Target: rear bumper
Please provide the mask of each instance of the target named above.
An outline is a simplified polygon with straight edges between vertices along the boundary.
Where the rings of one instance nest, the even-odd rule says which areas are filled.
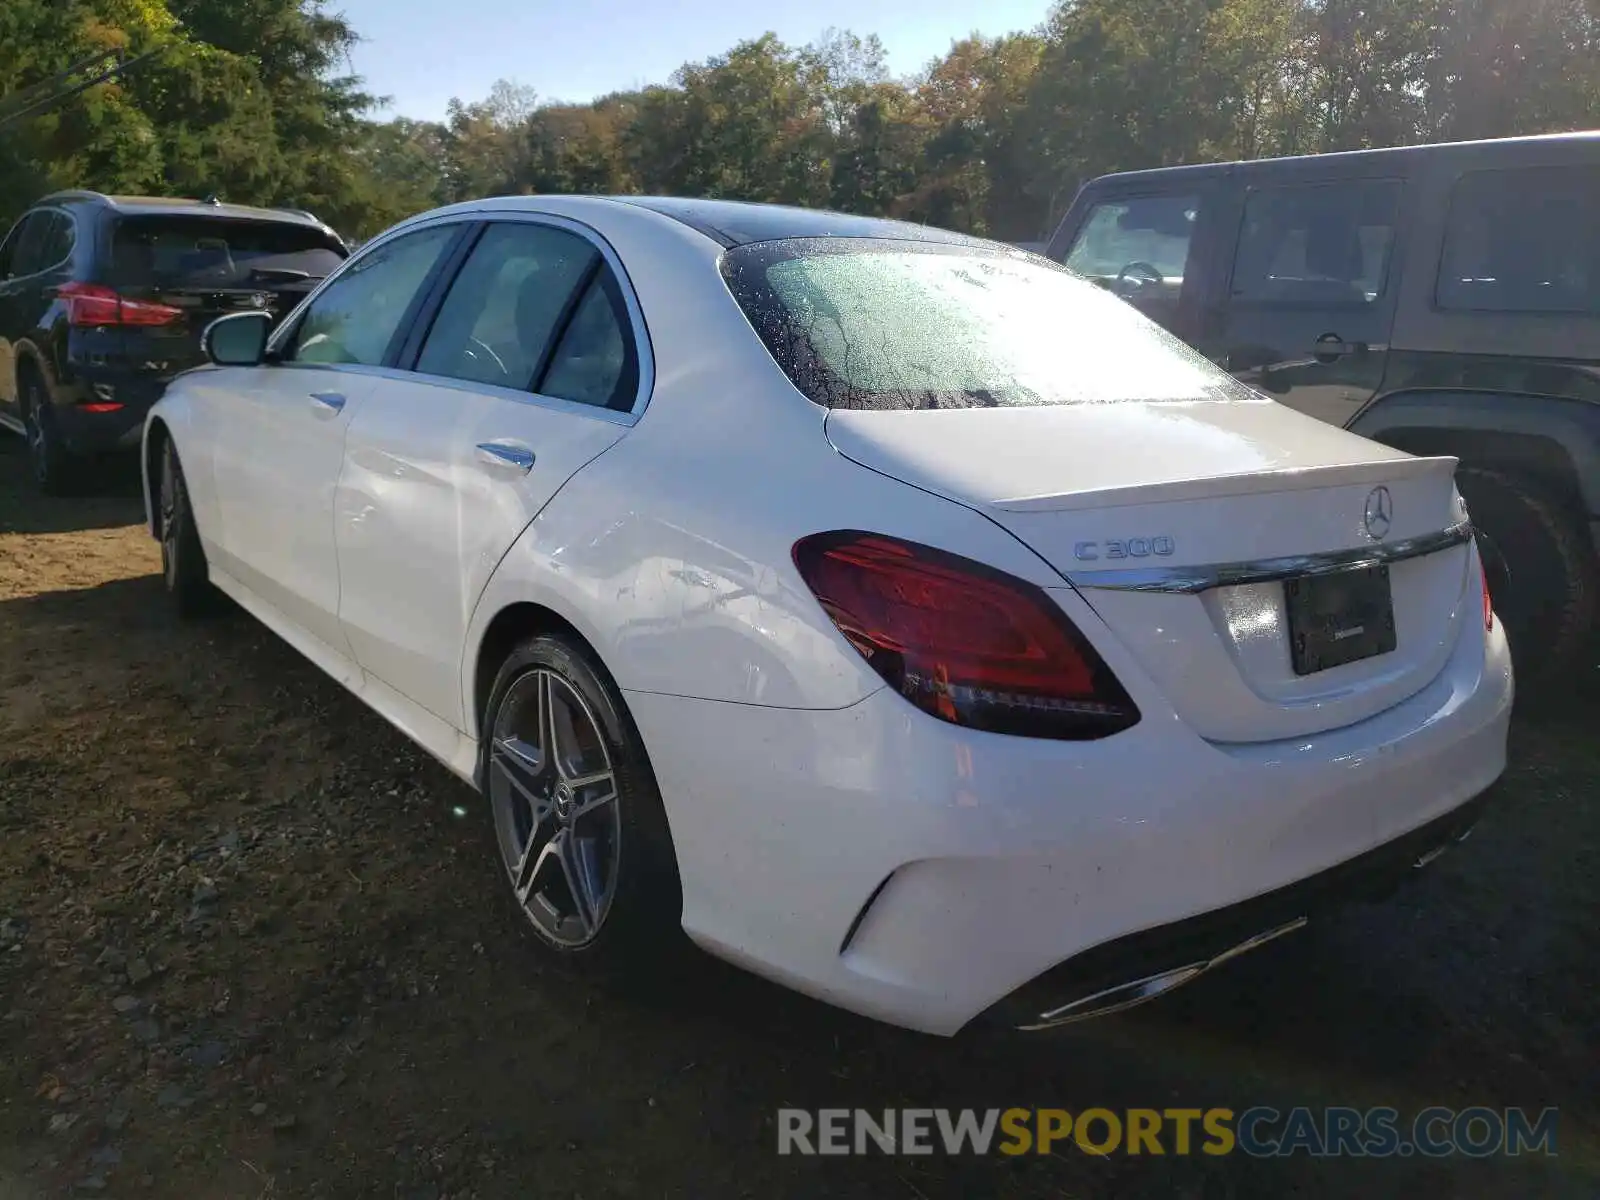
[[[1235,905],[1120,938],[1073,957],[1019,988],[984,1014],[984,1021],[1024,1030],[1047,1028],[1126,1008],[1167,991],[1349,902],[1383,900],[1415,872],[1431,864],[1446,849],[1469,836],[1492,793],[1484,793],[1458,808],[1394,840],[1318,874]]]
[[[139,446],[146,416],[163,393],[168,381],[164,378],[137,375],[105,376],[78,376],[70,388],[59,390],[53,410],[57,428],[67,449],[76,456],[135,449]],[[89,406],[114,403],[120,406],[110,411],[95,411]]]
[[[640,693],[626,696],[656,769],[679,857],[685,930],[706,949],[820,999],[895,1024],[946,1036],[1063,963],[1092,983],[1106,976],[1086,954],[1151,931],[1152,945],[1189,919],[1231,910],[1322,875],[1394,842],[1400,861],[1413,853],[1410,841],[1487,790],[1503,771],[1513,685],[1503,634],[1466,621],[1439,677],[1409,699],[1353,726],[1272,742],[1225,746],[1196,737],[1133,662],[1102,641],[1145,716],[1138,726],[1100,742],[1068,743],[985,734],[937,722],[885,690],[841,711],[795,711]],[[1250,937],[1261,913],[1240,907]]]

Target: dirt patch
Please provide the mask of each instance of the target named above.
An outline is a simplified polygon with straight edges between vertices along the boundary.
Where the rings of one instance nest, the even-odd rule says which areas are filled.
[[[858,1021],[696,957],[657,989],[600,990],[545,967],[497,898],[481,808],[472,794],[247,616],[179,626],[162,605],[156,548],[143,531],[135,480],[116,476],[97,497],[45,502],[30,495],[16,446],[0,441],[0,1197],[80,1194],[163,1197],[861,1196],[1182,1197],[1595,1195],[1600,939],[1600,754],[1593,706],[1517,729],[1514,770],[1477,834],[1400,895],[1268,949],[1154,1007],[1038,1041],[933,1040]],[[1516,1162],[1088,1158],[1074,1150],[1021,1159],[791,1159],[775,1154],[777,1107],[1233,1106],[1264,1104],[1560,1106],[1560,1157]]]

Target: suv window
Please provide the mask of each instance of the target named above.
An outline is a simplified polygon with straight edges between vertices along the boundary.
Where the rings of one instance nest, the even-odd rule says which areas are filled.
[[[49,228],[51,214],[43,211],[36,211],[25,216],[18,230],[14,231],[11,239],[15,244],[8,277],[17,278],[34,274],[47,265],[42,255]]]
[[[1462,176],[1452,191],[1436,292],[1440,308],[1497,312],[1600,313],[1600,231],[1595,225],[1594,200],[1600,193],[1600,167],[1578,166],[1473,172]]]
[[[599,251],[583,237],[566,230],[534,223],[506,222],[489,226],[453,283],[420,353],[417,371],[528,391],[591,405],[628,409],[636,395],[638,374],[630,328],[619,290]]]
[[[443,223],[397,237],[352,262],[311,303],[299,323],[284,357],[303,362],[381,365],[415,297],[460,226]]]
[[[49,213],[47,226],[41,241],[37,270],[47,270],[63,264],[71,255],[75,242],[75,231],[72,219],[61,213]]]
[[[305,279],[321,279],[332,273],[346,257],[341,247],[327,234],[314,227],[282,222],[162,215],[125,216],[117,221],[113,235],[110,271],[115,283],[122,285],[165,287],[259,287]]]
[[[1101,203],[1092,208],[1065,261],[1066,267],[1101,282],[1113,282],[1131,266],[1152,266],[1163,282],[1177,287],[1182,285],[1200,203],[1197,195],[1169,195],[1119,199]]]
[[[4,241],[0,243],[0,281],[10,278],[13,273],[13,265],[27,215],[21,218],[11,228]]]
[[[1384,291],[1394,238],[1400,184],[1389,180],[1357,180],[1341,183],[1253,189],[1248,196],[1232,277],[1232,295],[1235,301],[1329,305],[1363,305],[1376,301]]]

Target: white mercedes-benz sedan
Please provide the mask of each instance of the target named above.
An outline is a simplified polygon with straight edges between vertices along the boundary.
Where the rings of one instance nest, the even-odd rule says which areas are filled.
[[[144,445],[148,514],[178,611],[191,614],[220,589],[485,796],[509,893],[544,948],[575,961],[617,966],[687,934],[704,949],[825,1001],[907,1027],[948,1036],[979,1017],[1041,1029],[1147,1000],[1353,896],[1391,885],[1465,833],[1504,765],[1513,676],[1448,458],[1416,458],[1306,418],[1242,386],[1106,292],[1025,251],[920,226],[777,207],[671,199],[529,197],[478,202],[423,214],[374,239],[278,324],[247,310],[209,327],[206,365],[179,378],[149,416]]]

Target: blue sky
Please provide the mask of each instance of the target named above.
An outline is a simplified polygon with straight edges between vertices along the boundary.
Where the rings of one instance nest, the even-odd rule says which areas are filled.
[[[683,62],[703,59],[770,30],[787,42],[804,45],[830,27],[880,35],[894,74],[909,74],[949,49],[950,43],[975,31],[990,35],[1030,28],[1043,21],[1050,0],[678,0],[566,0],[330,0],[366,40],[354,51],[353,64],[372,92],[392,97],[391,113],[420,118],[442,118],[449,98],[481,99],[498,77],[533,86],[543,98],[581,101],[611,91],[664,81]]]

